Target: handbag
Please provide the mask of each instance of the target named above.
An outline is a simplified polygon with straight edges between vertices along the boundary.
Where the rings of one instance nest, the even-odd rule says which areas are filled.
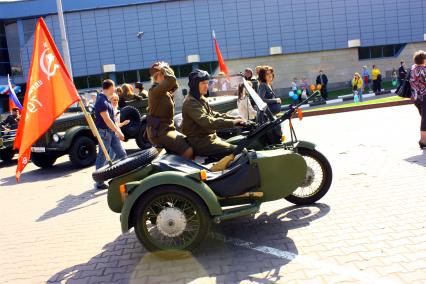
[[[407,75],[403,81],[398,87],[395,93],[399,96],[403,98],[410,98],[412,94],[411,90],[410,79],[411,75],[411,71],[410,69]]]

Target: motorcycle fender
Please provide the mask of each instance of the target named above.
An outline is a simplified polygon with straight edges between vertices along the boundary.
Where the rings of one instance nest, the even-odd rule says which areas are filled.
[[[300,140],[294,144],[294,148],[308,148],[306,149],[314,150],[316,148],[316,144],[313,143],[308,141]],[[293,143],[291,141],[283,143],[285,145],[287,145],[289,146]]]
[[[129,223],[132,212],[132,210],[138,199],[150,190],[155,190],[155,187],[163,185],[176,185],[184,187],[198,195],[203,200],[212,216],[217,216],[222,214],[222,210],[216,195],[204,182],[195,180],[184,173],[171,171],[167,171],[154,174],[142,180],[135,186],[133,181],[131,188],[131,192],[126,199],[120,216],[122,232],[126,232],[134,225]]]
[[[57,148],[69,149],[71,146],[73,140],[76,136],[80,135],[84,135],[89,137],[93,137],[93,135],[89,127],[90,126],[74,126],[66,131],[66,132],[61,140],[57,145],[59,145],[59,147]]]
[[[257,158],[251,161],[256,164],[257,164],[261,178],[261,182],[260,189],[263,193],[263,202],[276,200],[287,197],[289,195],[302,185],[305,179],[307,170],[307,165],[303,157],[293,151],[281,149],[275,149],[273,150],[257,151]]]

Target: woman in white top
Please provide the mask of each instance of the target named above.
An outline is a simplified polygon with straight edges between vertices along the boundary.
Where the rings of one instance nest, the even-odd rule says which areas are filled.
[[[252,120],[256,118],[257,113],[256,111],[251,104],[250,99],[245,88],[243,84],[240,84],[238,88],[238,98],[237,103],[239,115],[244,119],[248,120]],[[248,84],[252,86],[252,83],[249,81],[247,81]]]
[[[114,93],[110,100],[113,107],[114,113],[114,121],[116,124],[116,125],[120,127],[120,128],[126,125],[130,122],[130,120],[126,120],[122,122],[120,122],[120,114],[118,109],[119,107],[119,96],[115,93]]]

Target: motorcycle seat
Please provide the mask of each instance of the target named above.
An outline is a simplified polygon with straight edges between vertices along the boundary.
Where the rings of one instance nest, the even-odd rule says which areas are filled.
[[[176,155],[167,154],[153,161],[152,165],[161,171],[177,171],[185,173],[193,173],[201,170],[205,170],[208,178],[204,181],[218,196],[225,197],[240,195],[260,185],[260,175],[256,165],[250,164],[249,159],[249,155],[255,155],[255,152],[247,152],[236,157],[226,170],[218,172],[212,172],[206,167],[195,162]]]

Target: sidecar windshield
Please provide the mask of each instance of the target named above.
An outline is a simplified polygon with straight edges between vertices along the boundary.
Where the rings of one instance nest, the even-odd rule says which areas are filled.
[[[260,97],[252,87],[251,85],[247,83],[247,82],[243,77],[243,82],[246,89],[250,96],[253,100],[257,106],[259,110],[265,111],[267,107],[267,105]]]

